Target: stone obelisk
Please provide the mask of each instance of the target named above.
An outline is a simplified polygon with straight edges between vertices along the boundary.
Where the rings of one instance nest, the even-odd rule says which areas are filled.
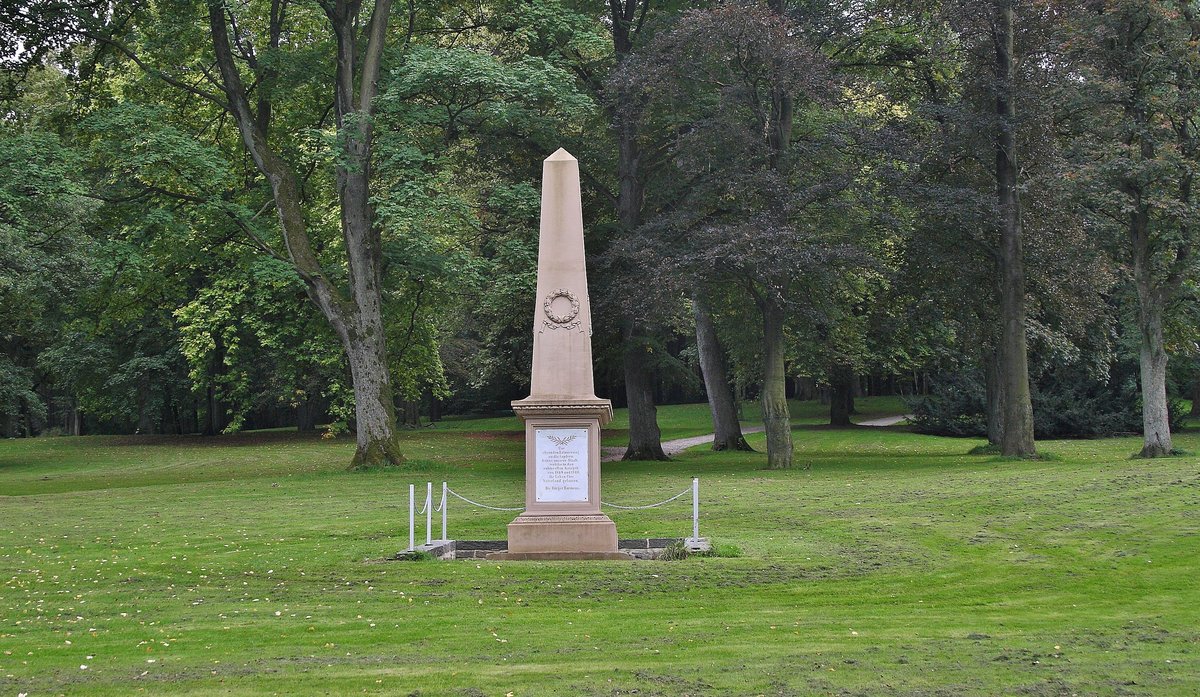
[[[586,273],[578,161],[561,148],[544,160],[536,300],[534,308],[531,396],[511,403],[515,412],[525,423],[526,449],[526,510],[508,526],[508,549],[504,559],[618,558],[616,526],[600,509],[600,428],[612,419],[611,401],[595,397],[591,347],[591,318]]]

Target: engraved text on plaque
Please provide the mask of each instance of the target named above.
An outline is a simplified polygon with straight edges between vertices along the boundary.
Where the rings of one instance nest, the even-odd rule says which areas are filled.
[[[587,428],[537,428],[535,440],[536,474],[536,502],[588,502],[588,437],[589,433]]]

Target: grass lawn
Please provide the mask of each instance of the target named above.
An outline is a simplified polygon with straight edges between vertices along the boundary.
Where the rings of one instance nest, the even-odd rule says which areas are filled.
[[[523,448],[516,419],[457,420],[404,434],[413,466],[403,471],[348,473],[352,443],[273,431],[218,438],[96,437],[0,441],[0,695],[351,695],[1081,695],[1200,695],[1200,466],[1196,457],[1133,461],[1140,439],[1041,442],[1047,460],[1028,462],[965,453],[981,441],[920,436],[898,428],[824,429],[819,405],[796,404],[796,469],[765,472],[763,453],[714,453],[696,447],[668,463],[612,463],[604,465],[604,499],[625,505],[662,500],[701,477],[702,534],[742,549],[742,556],[662,562],[384,562],[406,544],[407,484],[446,480],[463,495],[504,507],[522,504]],[[611,513],[622,537],[689,535],[690,507],[686,498],[667,508]],[[461,539],[502,539],[512,515],[450,503],[450,534]],[[705,433],[708,425],[705,404],[659,408],[665,438]],[[896,400],[861,400],[862,419],[903,410]],[[1176,446],[1200,453],[1200,432],[1179,433]],[[623,413],[605,444],[620,444]]]

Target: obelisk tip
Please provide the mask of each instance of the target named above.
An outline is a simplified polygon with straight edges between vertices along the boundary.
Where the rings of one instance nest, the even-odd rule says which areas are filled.
[[[546,158],[545,162],[564,161],[575,161],[576,159],[567,151],[561,147],[548,157]]]

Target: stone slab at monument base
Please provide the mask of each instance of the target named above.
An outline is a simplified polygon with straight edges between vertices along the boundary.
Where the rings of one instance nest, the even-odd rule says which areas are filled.
[[[585,514],[522,514],[508,525],[508,551],[488,555],[488,559],[527,560],[602,559],[628,559],[630,555],[618,551],[618,541],[615,523],[604,513]]]

